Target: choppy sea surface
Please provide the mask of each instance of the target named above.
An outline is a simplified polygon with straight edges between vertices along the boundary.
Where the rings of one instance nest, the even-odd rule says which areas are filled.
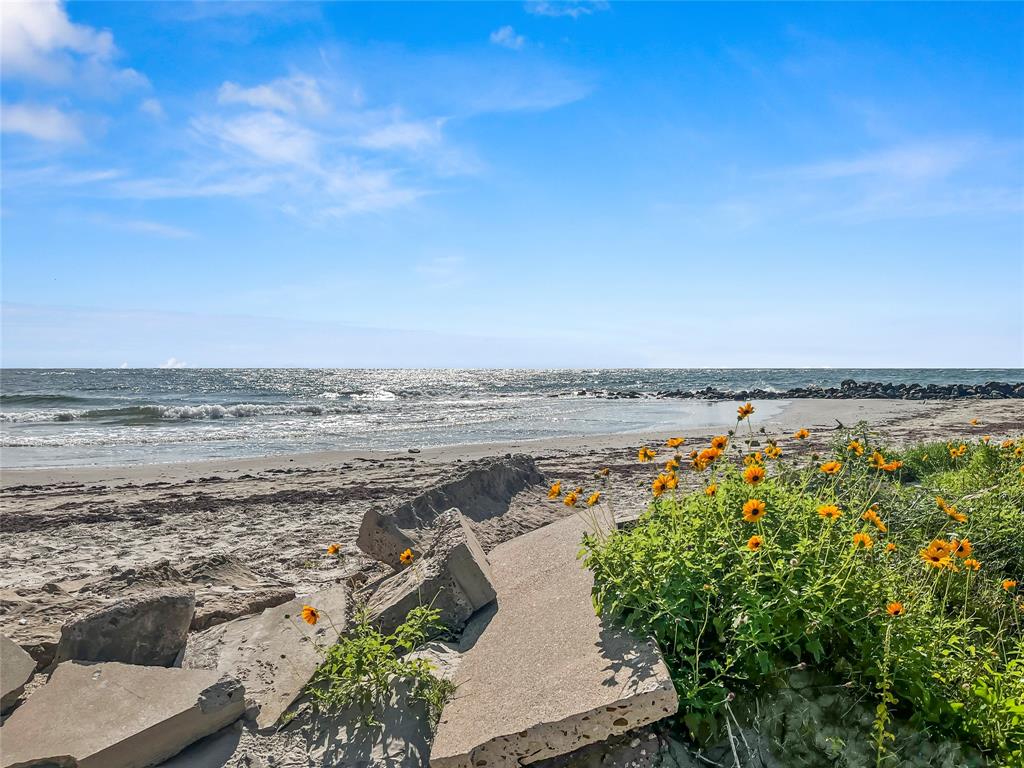
[[[7,468],[130,464],[267,455],[333,449],[392,449],[707,426],[729,421],[733,405],[691,400],[603,399],[602,391],[652,393],[668,390],[693,390],[710,386],[726,390],[757,388],[781,391],[805,385],[836,386],[844,379],[929,384],[1024,381],[1022,369],[737,369],[491,370],[410,369],[390,370],[318,369],[5,369],[0,374],[0,465]],[[780,410],[785,401],[765,401],[763,414]]]

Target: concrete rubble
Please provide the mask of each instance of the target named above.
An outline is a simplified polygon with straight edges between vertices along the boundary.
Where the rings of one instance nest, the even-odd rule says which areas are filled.
[[[0,635],[0,690],[0,712],[5,712],[15,704],[23,692],[26,683],[30,680],[34,673],[36,665],[32,657],[18,645],[4,635]]]
[[[244,684],[257,726],[261,729],[273,727],[303,690],[322,660],[321,649],[334,644],[346,625],[348,594],[346,586],[338,586],[323,592],[264,610],[261,614],[226,622],[190,636],[181,665],[188,669],[209,669],[238,678]],[[306,625],[301,616],[302,607],[308,603],[324,614],[315,626]]]
[[[537,530],[499,546],[489,554],[493,583],[498,595],[496,612],[483,612],[468,624],[461,644],[465,651],[453,678],[459,691],[444,710],[431,748],[431,768],[461,768],[523,765],[565,753],[674,714],[679,706],[669,672],[654,641],[636,637],[596,616],[591,603],[592,577],[576,557],[583,534],[596,522],[609,530],[614,523],[574,516]]]
[[[422,554],[433,538],[433,526],[438,515],[454,507],[459,509],[468,519],[486,549],[491,536],[481,535],[487,521],[506,515],[516,496],[531,489],[537,490],[545,481],[531,456],[516,454],[471,467],[460,476],[431,488],[393,510],[371,509],[363,518],[357,541],[360,550],[382,562],[397,568],[400,554],[407,548],[417,555]],[[535,492],[534,496],[538,501],[542,496]]]
[[[48,683],[37,691],[9,717],[0,730],[3,747],[2,766],[8,768],[18,765],[76,765],[82,768],[144,768],[175,755],[190,744],[217,731],[239,718],[244,713],[244,690],[237,681],[209,671],[130,665],[113,662],[85,663],[72,661],[59,664]]]
[[[125,598],[112,605],[78,618],[63,626],[53,661],[55,665],[68,660],[93,661],[114,661],[130,664],[168,666],[174,664],[185,644],[195,607],[195,596],[191,590],[176,589]]]
[[[459,632],[472,614],[493,601],[496,595],[490,579],[487,558],[459,509],[450,509],[435,518],[434,536],[422,555],[408,567],[370,589],[364,591],[357,596],[365,600],[375,623],[384,633],[391,633],[403,621],[410,610],[420,605],[430,604],[441,612],[440,621],[451,631]]]

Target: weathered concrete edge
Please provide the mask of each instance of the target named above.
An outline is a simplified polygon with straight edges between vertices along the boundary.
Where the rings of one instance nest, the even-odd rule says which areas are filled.
[[[642,693],[633,693],[598,708],[578,713],[559,721],[536,724],[526,731],[537,729],[537,741],[543,741],[545,732],[554,731],[563,733],[562,739],[568,738],[570,731],[578,742],[570,749],[560,748],[540,749],[533,753],[514,759],[507,754],[504,761],[494,761],[489,757],[485,765],[495,766],[519,764],[523,765],[566,754],[587,745],[604,741],[612,737],[674,715],[678,710],[678,697],[666,666],[665,675],[656,687]],[[488,753],[502,741],[523,740],[523,730],[500,735],[474,747],[467,753],[440,756],[430,753],[429,768],[477,768],[476,758]],[[618,711],[634,715],[625,726],[616,726],[614,714]],[[641,707],[637,699],[654,696],[650,705]],[[659,661],[665,665],[658,650]],[[609,715],[605,719],[599,715]]]

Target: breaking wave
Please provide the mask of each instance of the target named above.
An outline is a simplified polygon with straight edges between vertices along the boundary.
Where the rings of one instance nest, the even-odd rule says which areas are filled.
[[[332,406],[313,404],[296,404],[292,405],[240,403],[231,405],[210,404],[170,406],[158,405],[146,405],[72,411],[68,410],[26,410],[0,413],[0,422],[50,422],[95,421],[130,423],[178,421],[215,420],[230,418],[246,418],[266,416],[321,416],[329,414],[340,414],[358,411],[358,407]]]

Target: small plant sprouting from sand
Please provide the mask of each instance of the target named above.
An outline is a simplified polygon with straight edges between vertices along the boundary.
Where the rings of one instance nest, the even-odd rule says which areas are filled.
[[[1024,440],[933,443],[897,451],[880,444],[864,425],[839,432],[824,456],[805,448],[811,432],[803,428],[791,436],[770,436],[750,424],[754,408],[749,402],[738,409],[736,428],[689,453],[688,461],[674,456],[650,479],[652,504],[633,529],[585,538],[585,561],[595,574],[595,603],[601,611],[659,640],[679,694],[682,720],[694,740],[703,744],[731,734],[729,702],[742,693],[754,701],[786,684],[795,669],[828,677],[834,690],[850,690],[874,704],[874,725],[863,734],[878,766],[899,764],[894,721],[977,748],[991,765],[1024,765],[1024,597],[1018,584],[1024,571]],[[652,464],[658,453],[644,446],[636,459]]]
[[[446,702],[454,695],[455,687],[452,681],[434,676],[434,666],[425,658],[411,657],[426,641],[444,629],[440,621],[441,611],[429,604],[411,609],[404,620],[391,634],[384,634],[376,626],[368,606],[364,602],[355,609],[350,623],[342,633],[326,613],[309,604],[302,607],[301,618],[312,627],[322,620],[328,621],[339,639],[328,648],[319,648],[324,660],[306,688],[316,707],[330,714],[355,709],[360,724],[366,726],[380,725],[377,715],[390,705],[396,689],[394,683],[396,679],[404,680],[409,686],[406,696],[425,703],[431,725],[435,725]],[[398,557],[403,568],[411,567],[416,557],[409,548]],[[327,549],[330,556],[337,553],[336,544]]]

